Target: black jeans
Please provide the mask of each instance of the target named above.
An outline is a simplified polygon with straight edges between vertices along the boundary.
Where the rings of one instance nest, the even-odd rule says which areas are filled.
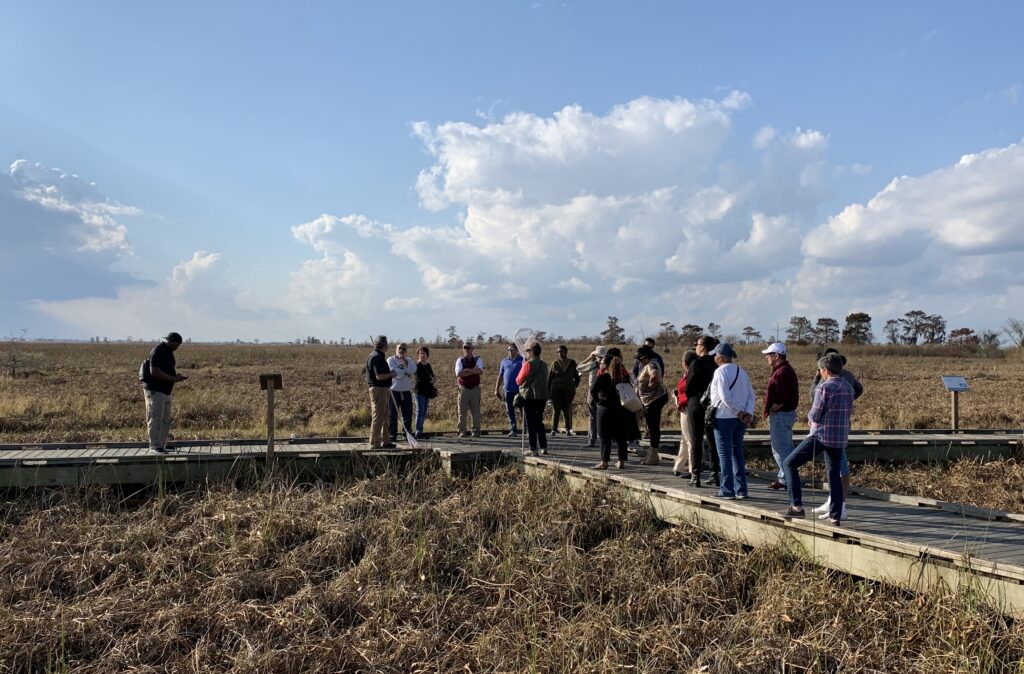
[[[539,448],[546,449],[547,445],[547,439],[544,427],[544,419],[543,421],[546,400],[540,399],[527,399],[525,402],[524,413],[526,430],[529,440],[529,446],[531,450],[535,451]]]
[[[648,432],[651,449],[656,451],[660,446],[662,412],[669,399],[667,393],[653,401],[649,405],[645,405],[643,410]]]
[[[709,447],[711,470],[716,473],[720,470],[716,443],[714,437],[713,429],[705,428],[705,409],[700,403],[699,399],[690,398],[687,405],[687,413],[689,430],[691,471],[698,473],[702,468],[704,439],[708,440]]]
[[[392,391],[389,406],[390,410],[389,429],[392,442],[398,437],[397,429],[398,423],[398,411],[400,410],[404,427],[407,432],[412,433],[414,429],[412,419],[413,404],[411,391],[400,392]]]
[[[596,405],[598,434],[600,439],[602,461],[607,463],[610,459],[613,439],[617,446],[619,461],[627,461],[628,420],[634,414],[625,410],[619,406],[609,407],[601,405]]]

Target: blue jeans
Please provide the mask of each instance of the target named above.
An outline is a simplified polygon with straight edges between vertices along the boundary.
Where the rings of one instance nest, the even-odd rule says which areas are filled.
[[[773,456],[778,466],[777,481],[786,483],[785,474],[783,466],[786,459],[794,450],[792,429],[796,419],[796,410],[791,411],[777,411],[770,414],[769,419],[769,429]]]
[[[786,484],[791,505],[795,507],[802,507],[802,498],[801,485],[798,471],[799,467],[806,463],[819,453],[825,454],[829,485],[830,517],[834,519],[839,519],[842,511],[843,499],[842,481],[840,474],[840,457],[844,450],[823,445],[817,438],[809,436],[800,443],[783,463],[787,477]]]
[[[389,406],[390,410],[389,429],[391,435],[392,441],[398,436],[397,432],[398,428],[398,413],[400,410],[405,431],[412,433],[412,393],[409,391],[400,392],[392,391]]]
[[[504,394],[504,398],[509,426],[510,431],[516,432],[518,430],[517,425],[517,411],[513,404],[513,399],[518,391],[510,391],[506,389]]]
[[[423,433],[423,428],[429,406],[430,399],[426,395],[416,394],[416,403],[417,409],[416,426],[415,430],[417,434]]]
[[[714,434],[719,458],[721,487],[718,495],[725,497],[746,496],[748,492],[745,465],[743,438],[746,426],[737,418],[716,418],[714,425]]]

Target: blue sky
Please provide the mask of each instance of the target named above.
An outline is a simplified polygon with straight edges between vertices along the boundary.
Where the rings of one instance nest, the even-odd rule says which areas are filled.
[[[1021,311],[1024,194],[1022,7],[1017,3],[865,3],[840,7],[830,3],[523,3],[104,3],[6,3],[0,13],[0,229],[5,243],[0,276],[0,330],[39,337],[153,337],[173,329],[198,339],[362,338],[378,331],[401,337],[431,336],[453,323],[461,334],[510,333],[525,325],[563,335],[596,334],[611,313],[632,333],[650,332],[662,321],[723,324],[729,333],[750,325],[765,333],[793,315],[842,317],[852,311],[869,311],[878,336],[885,320],[916,308],[945,315],[952,327],[996,328]]]

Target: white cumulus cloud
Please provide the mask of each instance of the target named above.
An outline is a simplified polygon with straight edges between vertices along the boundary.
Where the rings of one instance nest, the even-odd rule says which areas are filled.
[[[1024,145],[1014,144],[1007,147],[966,155],[955,165],[918,177],[901,177],[893,180],[866,204],[852,204],[809,233],[802,246],[807,256],[826,263],[859,266],[902,265],[908,260],[919,258],[927,248],[944,249],[956,255],[996,253],[1021,250],[1024,246]]]
[[[79,222],[72,232],[81,250],[96,251],[128,248],[126,227],[117,220],[117,216],[140,215],[139,209],[110,200],[100,194],[94,184],[59,169],[51,169],[41,164],[19,159],[12,163],[8,170],[9,177],[23,199],[39,205],[48,210],[75,215]]]

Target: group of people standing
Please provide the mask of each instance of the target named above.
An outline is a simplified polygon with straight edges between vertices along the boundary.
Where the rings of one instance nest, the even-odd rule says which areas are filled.
[[[632,372],[626,369],[620,348],[599,346],[580,363],[568,358],[568,347],[558,346],[558,358],[550,365],[541,358],[541,343],[530,343],[526,359],[510,343],[495,380],[495,396],[506,404],[510,436],[518,435],[518,407],[523,410],[523,431],[528,435],[531,454],[548,453],[544,411],[549,399],[553,408],[552,433],[562,417],[568,434],[573,434],[572,404],[583,373],[588,375],[587,400],[590,422],[588,445],[600,444],[601,458],[595,469],[609,469],[612,445],[616,445],[618,469],[626,465],[629,441],[639,441],[641,421],[646,425],[650,448],[642,462],[651,464],[659,462],[662,414],[670,396],[664,382],[664,362],[650,338],[636,352]],[[786,344],[775,342],[762,351],[771,370],[761,415],[767,420],[778,473],[770,488],[787,490],[790,504],[785,517],[804,517],[798,468],[818,454],[824,455],[829,478],[829,500],[817,509],[820,517],[836,525],[848,516],[845,501],[849,485],[849,464],[846,453],[854,400],[864,389],[845,367],[845,358],[831,348],[821,355],[812,387],[808,437],[794,448],[793,431],[799,397],[798,376],[788,361]],[[732,345],[705,334],[682,356],[683,374],[675,388],[676,405],[680,416],[681,442],[672,473],[702,487],[705,439],[710,451],[709,486],[717,487],[718,498],[747,499],[748,488],[743,440],[746,429],[755,423],[756,396],[747,371],[735,362],[737,355]],[[406,432],[411,432],[412,392],[416,392],[418,410],[415,433],[421,434],[430,399],[438,394],[427,347],[419,347],[416,362],[406,357],[406,344],[399,344],[394,357],[385,358],[386,338],[380,337],[365,367],[371,400],[371,445],[392,448],[400,413]],[[468,341],[454,367],[458,386],[458,436],[475,436],[480,434],[480,387],[484,364]]]
[[[541,358],[542,344],[529,343],[525,359],[513,342],[507,345],[508,356],[500,362],[494,392],[506,404],[510,436],[518,435],[518,408],[523,410],[523,427],[532,453],[548,453],[544,411],[549,399],[553,409],[552,434],[563,417],[567,434],[574,435],[572,405],[583,374],[588,374],[589,446],[601,445],[601,460],[594,468],[608,469],[613,442],[617,448],[617,468],[626,464],[629,442],[640,440],[640,420],[646,424],[650,446],[643,463],[659,462],[662,414],[670,395],[664,383],[665,363],[649,337],[636,353],[632,373],[624,367],[621,349],[598,346],[580,364],[568,357],[568,347],[561,345],[551,366]],[[846,451],[854,403],[864,388],[845,367],[847,359],[831,347],[820,354],[811,388],[808,436],[794,448],[793,432],[800,387],[784,343],[775,342],[762,351],[771,370],[761,414],[768,421],[772,450],[779,471],[768,487],[787,490],[790,504],[785,517],[804,517],[798,468],[820,454],[825,456],[830,498],[815,511],[835,525],[847,517],[846,501],[850,472]],[[710,485],[718,487],[719,498],[747,499],[748,489],[743,441],[745,430],[755,423],[755,394],[748,373],[735,362],[737,354],[730,344],[704,334],[682,356],[683,374],[674,389],[682,436],[672,473],[700,488],[705,439],[710,451]],[[438,395],[437,379],[430,363],[430,347],[418,346],[415,360],[408,357],[406,343],[397,344],[394,356],[387,357],[388,338],[379,336],[364,368],[371,409],[370,445],[379,448],[394,448],[400,417],[406,434],[421,436],[431,400]],[[173,385],[187,378],[176,371],[174,353],[182,343],[181,335],[173,331],[153,349],[138,373],[145,392],[150,450],[166,453]],[[458,388],[458,437],[479,436],[481,423],[481,383],[485,364],[467,341],[454,367]],[[416,400],[416,419],[413,423],[413,394]]]
[[[500,362],[494,388],[496,397],[505,403],[509,422],[509,437],[520,434],[518,408],[522,408],[523,432],[528,434],[532,452],[546,452],[547,443],[544,422],[544,411],[549,399],[553,408],[552,433],[556,432],[560,418],[564,420],[567,435],[574,435],[572,406],[581,377],[575,360],[568,358],[568,349],[563,345],[558,348],[558,357],[550,366],[540,358],[542,347],[540,343],[532,343],[527,350],[527,358],[523,357],[514,343],[507,346],[508,356]],[[370,399],[370,445],[377,448],[392,448],[399,433],[398,423],[401,418],[404,432],[421,438],[430,402],[438,393],[436,376],[429,361],[431,351],[425,346],[418,347],[415,361],[408,357],[406,343],[397,344],[394,356],[387,357],[388,342],[386,336],[379,336],[366,362],[364,372]],[[484,362],[474,351],[474,345],[467,341],[462,344],[463,354],[455,361],[454,372],[458,390],[458,437],[475,437],[481,433],[481,390]],[[416,418],[413,424],[413,394],[416,401]]]
[[[798,468],[819,454],[824,454],[830,483],[829,499],[816,510],[820,517],[835,525],[848,516],[845,501],[849,486],[849,463],[846,456],[854,400],[863,393],[863,387],[845,367],[846,359],[832,347],[819,355],[816,374],[811,389],[812,406],[808,414],[809,430],[807,438],[794,448],[793,431],[799,399],[799,386],[796,372],[788,362],[786,344],[776,341],[762,351],[771,370],[763,402],[762,417],[768,421],[773,455],[778,467],[777,477],[769,485],[770,489],[787,489],[790,506],[783,514],[788,517],[804,517]],[[705,437],[711,451],[711,485],[719,487],[718,496],[727,499],[744,499],[748,497],[743,439],[746,428],[754,424],[755,395],[748,374],[735,362],[736,352],[730,344],[706,335],[695,341],[694,350],[683,354],[684,374],[677,384],[676,397],[682,431],[680,449],[673,470],[676,476],[689,478],[692,486],[701,486],[702,456]]]
[[[399,343],[391,357],[385,355],[388,346],[387,337],[379,336],[363,370],[370,397],[370,445],[376,448],[395,448],[393,440],[398,437],[398,420],[401,416],[404,433],[421,435],[429,407],[429,402],[439,394],[430,360],[430,350],[426,345],[418,347],[415,361],[407,356],[408,347],[406,343]],[[416,399],[416,420],[413,426],[413,394]]]

